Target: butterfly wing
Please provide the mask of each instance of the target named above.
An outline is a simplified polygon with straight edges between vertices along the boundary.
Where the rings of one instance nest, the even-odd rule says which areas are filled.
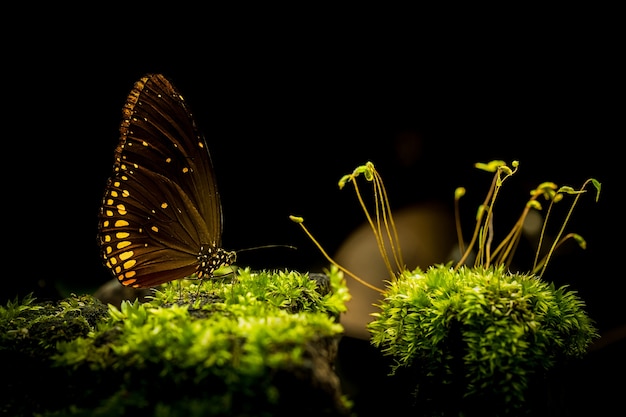
[[[196,272],[212,273],[212,269],[206,269],[208,261],[214,270],[221,263],[226,263],[221,250],[222,216],[221,205],[212,164],[206,143],[199,133],[192,115],[182,96],[162,74],[152,74],[141,78],[132,89],[123,108],[123,116],[120,128],[120,140],[116,149],[113,173],[107,183],[100,214],[98,235],[103,260],[122,284],[137,287],[148,287],[188,276]],[[218,253],[223,257],[216,259]]]

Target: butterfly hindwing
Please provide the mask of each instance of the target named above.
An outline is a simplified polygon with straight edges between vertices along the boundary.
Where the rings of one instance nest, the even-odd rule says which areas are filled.
[[[234,261],[234,253],[221,250],[222,217],[221,206],[213,168],[206,143],[199,133],[192,115],[183,98],[169,81],[159,74],[145,76],[135,83],[124,105],[119,144],[116,149],[113,173],[107,182],[100,215],[99,238],[102,256],[106,264],[123,285],[147,287],[182,278],[197,272],[199,276],[210,275],[215,268]]]

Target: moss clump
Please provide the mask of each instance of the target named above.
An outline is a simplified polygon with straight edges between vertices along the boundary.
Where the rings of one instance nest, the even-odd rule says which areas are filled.
[[[44,407],[59,407],[64,403],[63,396],[58,396],[56,388],[63,379],[63,374],[53,367],[52,355],[56,354],[56,344],[72,340],[78,337],[87,337],[108,314],[107,307],[91,296],[73,296],[58,302],[37,302],[32,296],[27,296],[20,300],[16,299],[0,307],[0,366],[3,375],[0,387],[0,415],[22,416],[31,415],[35,411],[39,411]]]
[[[519,161],[513,161],[510,167],[502,160],[474,164],[476,168],[493,174],[491,185],[483,202],[478,208],[472,236],[466,244],[460,221],[459,202],[466,189],[460,186],[454,194],[458,241],[461,256],[454,268],[442,265],[432,266],[425,272],[419,269],[407,270],[400,247],[399,236],[382,178],[371,162],[359,166],[339,180],[339,188],[351,183],[375,238],[383,261],[389,274],[389,286],[380,289],[337,264],[325,251],[304,225],[302,217],[290,216],[302,228],[329,261],[356,281],[381,294],[380,311],[373,314],[374,320],[368,324],[372,344],[388,358],[392,358],[391,372],[406,390],[386,401],[404,403],[410,394],[409,410],[425,416],[451,416],[554,415],[544,406],[552,402],[533,399],[550,385],[547,373],[566,364],[570,359],[581,358],[597,333],[591,320],[584,311],[584,304],[573,291],[544,282],[541,278],[556,249],[569,239],[577,242],[582,249],[586,247],[586,241],[576,233],[564,233],[574,208],[587,188],[595,189],[595,200],[599,198],[602,183],[591,177],[578,189],[545,181],[529,193],[530,197],[510,232],[497,244],[494,223],[495,203],[501,193],[504,182],[518,171]],[[543,211],[541,200],[548,202],[533,263],[527,275],[507,272],[522,236],[525,222],[531,210]],[[557,233],[552,239],[547,239],[546,228],[554,208],[569,195],[573,200]],[[365,203],[357,181],[360,176],[372,185],[373,203]],[[473,257],[473,267],[466,266]]]
[[[40,359],[45,357],[55,350],[57,342],[66,341],[79,336],[86,336],[107,313],[107,307],[88,296],[73,296],[57,303],[50,302],[36,303],[34,298],[29,295],[20,300],[9,301],[6,306],[0,306],[0,351],[5,353],[11,351],[34,358]]]
[[[535,276],[506,272],[504,267],[476,268],[461,267],[456,271],[445,265],[429,267],[425,272],[419,269],[405,273],[389,286],[384,300],[369,327],[373,344],[395,360],[391,371],[412,380],[417,407],[424,411],[435,402],[439,414],[443,404],[451,416],[463,411],[467,415],[490,415],[490,410],[513,415],[519,414],[521,409],[529,411],[527,402],[531,385],[539,381],[558,363],[582,357],[591,343],[598,335],[593,323],[584,310],[584,303],[576,294],[565,287],[557,288]]]
[[[343,415],[349,412],[349,403],[340,393],[339,381],[332,367],[338,339],[343,330],[336,318],[343,309],[348,294],[341,274],[334,269],[323,279],[313,279],[307,275],[294,272],[254,272],[244,269],[223,278],[207,281],[187,280],[170,283],[159,288],[149,303],[124,302],[119,309],[110,305],[106,315],[91,332],[57,343],[51,366],[60,381],[48,380],[50,384],[62,384],[63,405],[38,411],[43,415],[153,415],[176,416],[212,415],[255,416],[292,414]]]

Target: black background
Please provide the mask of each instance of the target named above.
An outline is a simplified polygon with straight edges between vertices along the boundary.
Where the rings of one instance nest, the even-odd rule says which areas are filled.
[[[134,82],[148,71],[167,74],[188,101],[209,144],[222,197],[224,216],[223,246],[229,250],[269,244],[296,245],[298,250],[266,249],[241,254],[238,263],[256,268],[289,268],[318,271],[328,264],[288,215],[299,215],[331,254],[352,229],[364,220],[352,191],[337,189],[338,178],[370,159],[382,174],[394,208],[435,198],[450,205],[456,186],[468,188],[466,208],[470,220],[492,177],[474,170],[472,163],[494,159],[519,160],[522,166],[502,198],[512,207],[501,216],[517,216],[529,190],[545,180],[577,188],[591,176],[604,185],[598,204],[590,193],[582,199],[567,230],[578,232],[588,241],[587,251],[571,247],[556,257],[545,278],[578,291],[602,331],[624,324],[623,220],[620,202],[623,129],[623,68],[610,11],[593,10],[528,11],[523,17],[511,11],[483,19],[464,15],[463,11],[384,17],[351,12],[314,15],[302,12],[257,15],[255,11],[220,13],[209,11],[171,15],[164,9],[157,14],[131,9],[116,11],[116,17],[99,20],[96,12],[86,12],[78,18],[51,17],[37,22],[26,21],[6,45],[3,62],[3,139],[4,300],[33,291],[43,299],[73,292],[91,292],[110,277],[100,261],[96,241],[97,214],[105,182],[111,170],[122,106]],[[422,147],[417,159],[402,165],[393,148],[404,131],[416,133]]]

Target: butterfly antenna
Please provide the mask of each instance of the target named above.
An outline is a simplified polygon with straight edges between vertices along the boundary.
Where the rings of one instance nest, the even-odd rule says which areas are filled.
[[[238,253],[246,251],[261,249],[270,248],[275,248],[280,247],[290,249],[297,250],[297,247],[290,245],[275,244],[271,245],[265,245],[259,246],[240,249],[239,249],[234,252]]]

